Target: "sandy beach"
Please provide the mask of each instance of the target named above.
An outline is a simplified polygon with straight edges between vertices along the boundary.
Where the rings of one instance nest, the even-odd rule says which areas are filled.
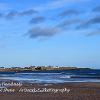
[[[10,90],[9,91],[9,93],[7,89],[5,92],[2,88],[2,90],[0,90],[0,100],[100,100],[100,83],[71,83],[55,84],[48,84],[50,85],[42,84],[25,84],[27,83],[23,84],[23,85],[19,87],[17,86],[18,87],[13,86],[8,88],[9,89],[14,89],[16,91]],[[45,92],[41,91],[43,92],[34,92],[33,94],[32,89],[48,89],[51,90],[49,89],[59,90],[54,93],[54,91]],[[60,91],[60,90],[64,90],[66,87],[66,90],[71,90],[69,91],[62,91],[64,92]],[[31,91],[28,90],[30,90],[31,88]]]

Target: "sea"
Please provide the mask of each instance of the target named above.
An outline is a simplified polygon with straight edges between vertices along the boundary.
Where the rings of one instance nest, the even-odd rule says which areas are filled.
[[[52,83],[59,83],[74,82],[100,82],[100,70],[98,69],[93,70],[89,69],[85,70],[60,70],[44,71],[35,71],[29,72],[31,71],[27,72],[29,71],[21,72],[0,72],[0,81],[8,80],[15,81],[30,83],[49,83],[47,84]]]

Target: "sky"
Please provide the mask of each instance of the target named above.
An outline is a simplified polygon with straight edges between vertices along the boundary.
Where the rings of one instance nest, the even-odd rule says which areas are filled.
[[[96,68],[100,68],[100,1],[98,0],[0,0],[0,66],[11,67],[18,66],[16,67],[21,67],[35,65],[47,65],[60,66],[83,67]]]

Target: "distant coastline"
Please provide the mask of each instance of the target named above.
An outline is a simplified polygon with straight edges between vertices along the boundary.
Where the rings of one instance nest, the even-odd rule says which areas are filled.
[[[0,67],[0,72],[25,72],[29,71],[27,72],[38,71],[49,71],[52,70],[50,71],[59,70],[57,71],[62,70],[94,70],[90,68],[85,68],[71,67],[67,67],[53,66],[31,66],[29,67],[23,67],[25,68],[17,67],[6,68],[4,67]]]

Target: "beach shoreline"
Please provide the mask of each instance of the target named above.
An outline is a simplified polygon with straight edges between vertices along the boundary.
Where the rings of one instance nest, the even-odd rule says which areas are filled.
[[[90,83],[86,82],[82,83],[76,82],[70,82],[68,83],[51,84],[42,84],[36,83],[38,84],[34,83],[23,83],[23,85],[21,86],[11,86],[7,88],[8,90],[4,90],[7,92],[4,92],[3,88],[2,91],[0,91],[0,100],[100,100],[100,83],[94,82],[88,82]],[[34,90],[35,88],[35,90],[42,89],[46,89],[48,90],[53,89],[53,91],[45,92],[47,91],[43,92],[44,91],[40,92],[33,92],[32,89]],[[13,90],[9,92],[8,89],[9,91],[9,89],[13,89],[16,91],[13,91]],[[20,89],[24,89],[22,92],[22,90],[19,92]],[[56,90],[56,93],[54,93],[54,90]],[[64,92],[60,91],[61,90],[64,90],[62,91]],[[27,91],[24,90],[27,89]],[[28,90],[31,89],[31,91]],[[64,91],[65,88],[66,91]],[[59,91],[57,91],[58,89]]]

